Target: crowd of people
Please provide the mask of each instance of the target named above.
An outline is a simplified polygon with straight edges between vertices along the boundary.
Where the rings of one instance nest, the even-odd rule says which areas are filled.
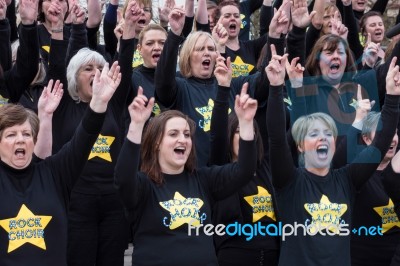
[[[389,0],[378,0],[367,10],[367,1],[351,0],[243,0],[199,1],[186,0],[184,6],[177,5],[174,0],[166,0],[159,12],[159,24],[153,23],[152,1],[148,0],[127,0],[121,8],[117,0],[109,0],[103,17],[99,0],[87,0],[87,10],[74,0],[18,0],[0,0],[0,265],[124,265],[124,251],[130,241],[133,245],[132,265],[311,265],[400,266],[400,154],[398,146],[400,123],[400,13],[386,41],[383,17]],[[259,9],[260,38],[249,38],[250,15]],[[97,40],[100,29],[104,36],[104,45]]]

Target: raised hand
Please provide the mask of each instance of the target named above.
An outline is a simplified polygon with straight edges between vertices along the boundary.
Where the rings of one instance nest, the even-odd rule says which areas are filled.
[[[125,20],[122,18],[119,22],[117,26],[115,27],[114,31],[115,37],[116,35],[117,40],[119,40],[123,34],[123,31]]]
[[[253,120],[256,113],[258,104],[256,100],[251,98],[247,93],[248,83],[245,83],[242,88],[240,95],[236,95],[235,102],[235,112],[238,118],[239,123],[240,137],[245,140],[254,140],[254,129]]]
[[[58,106],[62,98],[64,92],[63,89],[63,85],[58,79],[55,84],[52,79],[51,79],[48,84],[43,90],[41,95],[38,101],[38,114],[52,115]],[[54,84],[54,88],[53,86],[53,82]]]
[[[38,13],[38,0],[20,0],[19,5],[19,12],[22,24],[25,25],[32,25],[36,20]]]
[[[225,58],[220,55],[217,57],[216,62],[214,73],[215,78],[216,76],[217,81],[220,86],[230,87],[230,85],[232,77],[232,70],[230,57],[229,56],[226,60],[226,65],[225,62]]]
[[[171,29],[171,30],[174,34],[179,36],[182,32],[184,26],[185,18],[185,11],[182,6],[178,7],[179,6],[175,6],[172,10],[169,15],[169,21]]]
[[[143,10],[135,0],[131,0],[128,5],[125,12],[125,17],[124,15],[126,25],[135,25],[142,15],[144,15],[144,11]]]
[[[288,17],[290,13],[290,12],[286,11],[291,9],[290,8],[291,3],[287,0],[285,0],[281,6],[277,11],[275,9],[275,12],[270,24],[269,29],[269,36],[273,38],[280,38],[282,33],[283,34],[287,34],[289,26],[289,22],[290,22]]]
[[[108,63],[105,64],[101,73],[97,70],[93,81],[92,94],[92,98],[90,102],[90,106],[92,110],[98,113],[102,113],[106,111],[108,102],[111,98],[116,90],[121,80],[120,68],[117,61],[112,64],[111,70],[109,67]]]
[[[291,10],[291,18],[294,26],[301,28],[305,28],[308,27],[311,22],[312,19],[316,13],[316,11],[312,11],[309,15],[307,5],[307,0],[294,0],[293,3]]]
[[[304,68],[299,62],[298,64],[299,58],[300,57],[297,57],[292,59],[291,63],[288,62],[288,60],[286,60],[285,66],[291,85],[292,88],[298,88],[303,86],[303,76]]]
[[[285,69],[288,55],[286,54],[282,56],[277,55],[275,47],[272,43],[271,45],[271,52],[272,56],[271,60],[268,65],[265,69],[267,76],[270,82],[270,85],[275,86],[279,86],[284,84],[285,73]]]
[[[399,66],[396,65],[397,59],[397,57],[393,57],[386,78],[386,93],[390,95],[400,95],[400,77]]]
[[[65,14],[63,12],[61,5],[57,3],[53,2],[51,2],[49,8],[48,8],[46,16],[49,20],[53,29],[62,29],[64,22],[64,18]]]
[[[143,93],[143,89],[139,86],[137,95],[129,106],[128,109],[131,119],[131,123],[139,124],[144,125],[145,123],[149,118],[152,112],[152,110],[154,106],[154,97],[150,98],[150,100],[148,100],[146,96]]]
[[[71,11],[71,15],[72,23],[75,24],[80,24],[84,23],[86,17],[86,13],[85,11],[79,4],[75,4],[72,8]]]
[[[368,114],[371,110],[373,106],[375,103],[375,101],[371,101],[368,99],[363,99],[362,94],[362,90],[361,85],[358,84],[357,95],[357,101],[353,100],[353,104],[352,102],[353,107],[355,107],[356,111],[356,116],[354,122],[355,123],[363,121],[363,120]]]
[[[220,23],[216,23],[218,24],[213,28],[212,35],[213,38],[217,44],[219,49],[219,52],[225,52],[225,46],[229,36],[228,37],[228,33],[224,26]]]
[[[367,41],[365,47],[363,55],[363,60],[368,66],[372,68],[374,66],[378,59],[378,54],[380,50],[380,45],[379,43],[375,43],[371,41],[371,35],[372,34],[368,33]]]
[[[332,28],[331,33],[339,36],[344,39],[347,39],[348,32],[348,28],[343,24],[340,18],[339,13],[340,12],[336,11],[332,20]]]
[[[159,17],[161,26],[165,27],[168,26],[169,19],[169,15],[172,10],[173,9],[175,5],[175,1],[173,0],[166,0],[162,9],[161,8],[157,8],[159,9]]]
[[[5,0],[0,0],[0,20],[4,20],[6,18],[7,4]]]

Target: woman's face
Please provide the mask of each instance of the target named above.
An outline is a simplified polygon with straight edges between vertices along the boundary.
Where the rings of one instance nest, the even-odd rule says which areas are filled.
[[[363,12],[365,11],[368,1],[366,0],[352,0],[352,6],[353,10]]]
[[[142,31],[142,29],[150,23],[152,16],[152,8],[150,4],[149,6],[142,4],[140,4],[140,8],[142,8],[144,12],[143,12],[136,25],[136,28],[135,28],[137,35]]]
[[[81,67],[78,72],[77,79],[77,84],[78,94],[81,100],[81,101],[86,102],[91,102],[90,101],[92,97],[92,88],[93,82],[97,68],[101,73],[103,66],[103,65],[92,63],[88,63],[88,64],[81,66]]]
[[[165,42],[167,37],[165,33],[159,30],[149,30],[144,34],[143,38],[142,43],[138,45],[137,49],[138,49],[142,57],[144,62],[144,66],[150,68],[156,68],[159,59]]]
[[[366,19],[365,26],[365,35],[367,36],[369,32],[371,36],[371,41],[375,43],[379,43],[383,42],[385,29],[384,24],[382,18],[378,16],[371,16]]]
[[[304,153],[305,167],[308,169],[329,169],[333,156],[335,152],[335,141],[334,137],[333,132],[325,123],[319,120],[315,120],[315,122],[311,125],[306,134],[303,144],[299,147],[299,151]]]
[[[397,129],[396,132],[393,137],[391,144],[387,152],[384,157],[383,161],[389,161],[395,156],[398,144],[399,139]],[[375,137],[376,132],[375,130],[371,132],[371,138],[365,137],[363,137],[364,142],[368,145],[371,145],[373,140]]]
[[[217,52],[216,49],[215,44],[212,39],[207,36],[200,36],[196,43],[194,48],[190,56],[190,64],[192,75],[199,78],[209,78],[212,76],[217,56]]]
[[[27,119],[23,124],[19,125],[15,125],[4,130],[0,142],[0,157],[3,162],[13,168],[18,169],[23,169],[27,167],[30,163],[32,159],[33,150],[35,145],[31,126]]]
[[[176,117],[169,119],[166,123],[161,143],[160,142],[159,147],[158,158],[161,169],[163,173],[172,174],[178,174],[182,172],[190,154],[192,147],[192,142],[190,129],[189,125],[186,120],[180,117]]]
[[[241,23],[240,12],[238,8],[235,6],[229,5],[221,8],[221,17],[219,22],[224,26],[228,33],[228,35],[230,39],[237,38],[239,34],[240,30]]]
[[[42,9],[43,12],[45,16],[45,20],[48,22],[53,22],[58,21],[58,17],[54,14],[50,14],[48,11],[50,6],[53,5],[55,5],[60,12],[62,12],[63,16],[63,19],[65,19],[65,14],[67,13],[68,9],[68,5],[67,0],[43,0]]]
[[[335,85],[339,84],[346,68],[347,61],[347,57],[345,49],[343,43],[339,42],[338,47],[333,51],[327,50],[327,44],[325,44],[323,49],[320,54],[319,65],[322,77],[325,80],[331,85]]]
[[[332,29],[332,21],[333,21],[336,9],[332,8],[331,8],[326,11],[325,12],[323,18],[323,23],[321,31],[324,35],[329,34],[331,33]],[[340,13],[339,14],[339,20],[342,21],[342,19]]]

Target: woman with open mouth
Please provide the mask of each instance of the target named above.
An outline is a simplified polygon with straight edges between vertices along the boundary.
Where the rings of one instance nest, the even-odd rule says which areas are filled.
[[[392,143],[399,117],[400,84],[399,80],[400,76],[399,67],[395,65],[396,59],[392,60],[386,80],[387,91],[381,117],[382,129],[376,133],[373,143],[361,151],[353,162],[339,169],[331,168],[332,159],[336,149],[337,129],[334,120],[328,115],[324,113],[314,113],[303,116],[294,122],[291,131],[302,160],[299,160],[300,168],[296,168],[294,163],[286,136],[283,95],[282,90],[285,79],[285,68],[287,57],[287,55],[273,57],[266,71],[271,85],[271,90],[267,107],[267,125],[269,133],[270,147],[270,159],[272,178],[276,193],[277,203],[282,224],[301,224],[305,226],[296,234],[286,235],[285,241],[282,242],[279,265],[350,265],[350,239],[353,209],[353,198],[355,194],[376,170]],[[302,69],[298,68],[290,75],[296,83],[292,83],[293,87],[302,87]],[[371,163],[371,158],[377,159]]]

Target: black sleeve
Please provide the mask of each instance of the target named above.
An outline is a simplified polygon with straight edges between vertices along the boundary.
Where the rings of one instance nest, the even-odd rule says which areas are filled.
[[[189,17],[185,16],[185,20],[183,29],[182,30],[182,35],[185,39],[192,31],[194,22],[194,17]],[[168,31],[168,29],[165,30]]]
[[[384,173],[383,184],[387,194],[392,200],[394,204],[395,211],[398,217],[400,217],[400,175],[399,173],[395,173],[392,167],[392,166],[391,162],[389,164],[384,171]]]
[[[55,176],[59,177],[62,183],[66,185],[69,191],[70,191],[83,170],[89,156],[91,149],[95,142],[102,127],[106,113],[96,113],[88,107],[86,110],[81,122],[76,130],[74,135],[68,143],[64,145],[62,149],[54,155],[47,159]]]
[[[262,5],[260,11],[260,28],[259,35],[262,36],[268,32],[270,23],[273,17],[273,10],[272,6],[266,6]]]
[[[362,58],[364,48],[363,47],[360,43],[359,36],[359,32],[357,22],[351,5],[343,7],[344,23],[348,28],[348,38],[347,36],[349,46],[351,50],[352,50],[356,61],[360,60],[361,62],[361,56]]]
[[[255,12],[257,10],[262,6],[263,0],[245,0],[249,2],[249,7],[251,14]]]
[[[10,40],[10,36],[11,32],[10,29],[9,20],[7,19],[3,19],[5,20],[0,20],[0,52],[1,50],[0,57],[0,64],[4,72],[10,69],[11,69],[12,63],[12,53]]]
[[[287,45],[288,61],[291,62],[293,58],[298,57],[300,58],[299,63],[303,66],[305,65],[305,61],[306,57],[305,52],[305,48],[306,42],[305,44],[306,29],[298,28],[300,27],[293,26],[292,30],[289,33],[287,41]]]
[[[50,43],[49,64],[49,69],[47,75],[47,80],[53,79],[54,81],[59,80],[63,85],[64,91],[68,88],[67,80],[66,75],[66,69],[65,61],[68,45],[68,41],[64,40],[57,40],[51,39]],[[66,90],[63,95],[68,94]]]
[[[88,47],[88,42],[86,29],[86,25],[87,24],[84,23],[80,24],[73,24],[71,30],[71,35],[69,41],[69,42],[66,59],[66,66],[68,66],[69,62],[74,55],[81,49],[85,47]]]
[[[98,43],[97,40],[97,34],[99,30],[100,26],[101,25],[99,25],[94,28],[90,28],[86,27],[87,34],[88,46],[91,50],[97,50]]]
[[[221,200],[233,194],[250,181],[256,171],[257,159],[255,140],[247,141],[240,139],[239,142],[239,149],[238,162],[231,164],[227,164],[223,166],[216,166],[209,168],[206,177],[205,177],[214,200]]]
[[[16,11],[16,5],[15,0],[11,0],[11,3],[8,5],[6,13],[6,17],[9,21],[11,33],[10,35],[10,39],[9,39],[11,43],[18,39],[18,33]]]
[[[207,24],[203,24],[199,23],[196,19],[196,30],[198,31],[202,31],[207,32],[211,34],[210,26],[209,25],[209,21]]]
[[[400,97],[395,95],[386,95],[384,105],[381,114],[380,123],[378,124],[375,137],[371,145],[364,149],[356,158],[352,164],[348,165],[349,174],[356,189],[360,189],[365,182],[369,179],[378,166],[385,155],[391,143],[396,130],[399,117],[399,101]]]
[[[273,1],[273,7],[277,9],[278,10],[282,4],[283,2],[283,0],[277,0]]]
[[[269,141],[270,163],[273,183],[274,187],[278,189],[286,186],[293,181],[295,168],[286,136],[285,111],[283,101],[283,90],[282,86],[274,87],[276,86],[270,86],[270,94],[267,107],[267,127],[269,134]]]
[[[140,157],[140,145],[133,143],[127,139],[125,139],[118,157],[114,173],[114,185],[118,192],[121,198],[125,208],[130,212],[138,207],[138,202],[143,200],[148,194],[149,188],[149,181],[142,179],[138,173]]]
[[[157,100],[163,105],[168,108],[172,106],[175,100],[177,93],[177,86],[175,78],[179,45],[183,39],[181,37],[176,35],[170,31],[166,41],[155,71],[155,89]]]
[[[306,41],[305,48],[305,60],[307,59],[311,52],[315,44],[319,38],[321,30],[319,30],[312,25],[314,24],[311,23],[306,33],[306,38],[305,43]],[[302,64],[303,66],[305,65],[303,64]],[[289,62],[291,62],[290,60]]]
[[[30,84],[34,79],[38,71],[39,59],[39,49],[38,32],[36,22],[32,25],[22,25],[20,28],[20,45],[17,51],[17,57],[15,65],[7,72],[5,74],[5,82],[8,89],[10,102],[18,102],[20,98],[26,89],[28,89]]]
[[[209,165],[222,165],[228,163],[229,161],[228,155],[229,151],[229,145],[228,114],[229,104],[230,88],[228,87],[218,86],[217,96],[214,102],[214,106],[212,111],[210,131],[210,146]]]
[[[114,30],[116,26],[116,23],[111,23],[105,19],[103,21],[103,31],[105,47],[106,52],[110,54],[111,58],[113,59],[117,49],[117,43],[118,41],[114,33]]]
[[[377,11],[381,13],[383,15],[384,11],[385,12],[387,5],[389,1],[390,0],[377,0],[373,6],[372,5],[371,11]]]

